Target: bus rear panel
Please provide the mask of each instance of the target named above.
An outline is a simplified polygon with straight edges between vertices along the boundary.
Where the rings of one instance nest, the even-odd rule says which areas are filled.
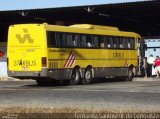
[[[30,24],[22,25],[14,25],[10,26],[9,30],[8,43],[8,60],[8,75],[14,77],[24,78],[31,77],[45,77],[47,74],[46,70],[47,64],[46,60],[47,60],[46,46],[46,42],[43,40],[46,36],[46,35],[43,25],[33,24],[28,25]]]

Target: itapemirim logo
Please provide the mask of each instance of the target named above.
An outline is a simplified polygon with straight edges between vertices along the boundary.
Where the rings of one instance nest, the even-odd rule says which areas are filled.
[[[27,39],[29,43],[33,43],[34,42],[30,35],[28,31],[29,30],[25,28],[23,29],[24,35],[24,36],[19,35],[21,34],[16,34],[16,38],[18,39],[19,43],[25,43]]]

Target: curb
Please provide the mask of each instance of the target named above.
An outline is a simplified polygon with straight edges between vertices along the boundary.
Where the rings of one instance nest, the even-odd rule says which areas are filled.
[[[139,77],[135,78],[131,81],[160,81],[160,78],[153,77],[149,78],[145,77],[140,78],[142,77]]]
[[[20,79],[9,77],[0,77],[0,81],[22,81]]]

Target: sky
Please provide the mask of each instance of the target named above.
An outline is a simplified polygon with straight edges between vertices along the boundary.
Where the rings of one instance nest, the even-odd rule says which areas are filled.
[[[0,10],[12,10],[27,9],[44,8],[60,7],[71,6],[87,5],[100,4],[114,3],[125,2],[129,2],[133,1],[131,2],[138,1],[147,1],[145,0],[1,0],[0,3]]]

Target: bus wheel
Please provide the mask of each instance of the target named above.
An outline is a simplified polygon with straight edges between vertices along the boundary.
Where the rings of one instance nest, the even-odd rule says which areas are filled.
[[[129,69],[128,74],[127,78],[126,76],[126,81],[132,81],[133,77],[133,69]]]
[[[81,82],[81,77],[79,68],[75,68],[75,70],[74,68],[71,76],[70,84],[75,85],[79,85]]]
[[[87,68],[84,75],[84,81],[83,79],[84,83],[85,84],[89,84],[93,83],[93,79],[92,75],[93,73],[91,68]]]
[[[70,80],[65,80],[61,82],[63,83],[62,84],[65,86],[71,85],[70,84]]]
[[[50,84],[50,81],[46,81],[37,79],[36,81],[39,86],[46,86]]]

